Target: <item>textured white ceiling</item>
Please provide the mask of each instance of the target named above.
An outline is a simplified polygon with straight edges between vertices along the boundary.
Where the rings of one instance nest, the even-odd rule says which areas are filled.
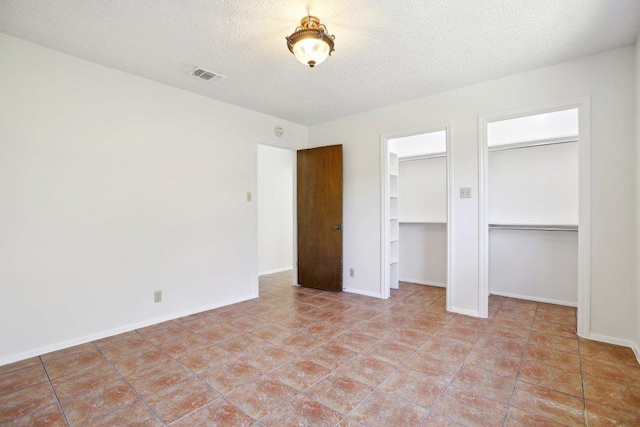
[[[85,59],[193,92],[306,125],[310,125],[380,107],[632,44],[640,28],[640,0],[292,0],[0,0],[0,32]],[[308,11],[321,19],[336,38],[336,51],[327,61],[313,69],[302,66],[287,49],[285,39]],[[187,75],[196,65],[229,77],[216,86]]]

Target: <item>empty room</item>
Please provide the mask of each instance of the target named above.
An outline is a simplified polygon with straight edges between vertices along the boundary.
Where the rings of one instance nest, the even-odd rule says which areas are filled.
[[[294,1],[199,1],[0,0],[0,425],[5,426],[573,426],[640,425],[640,0],[506,0]]]

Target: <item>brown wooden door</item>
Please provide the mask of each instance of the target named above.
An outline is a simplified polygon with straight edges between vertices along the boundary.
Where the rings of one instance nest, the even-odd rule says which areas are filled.
[[[342,291],[342,186],[343,182],[342,163],[342,145],[336,145],[297,151],[297,225],[298,259],[298,284],[302,286],[333,291]]]

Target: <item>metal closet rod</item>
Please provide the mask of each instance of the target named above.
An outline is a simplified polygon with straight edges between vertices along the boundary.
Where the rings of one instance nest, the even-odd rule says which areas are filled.
[[[525,148],[559,144],[577,142],[579,137],[575,136],[571,136],[569,137],[551,138],[542,140],[526,141],[508,144],[487,147],[488,151],[490,152]]]
[[[516,230],[551,231],[578,231],[578,225],[538,225],[516,224],[489,224],[489,229]]]

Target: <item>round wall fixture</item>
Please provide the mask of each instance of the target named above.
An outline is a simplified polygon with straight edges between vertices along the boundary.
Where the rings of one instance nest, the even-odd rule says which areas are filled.
[[[281,137],[283,134],[283,128],[280,126],[276,126],[275,128],[275,132],[276,136]]]

